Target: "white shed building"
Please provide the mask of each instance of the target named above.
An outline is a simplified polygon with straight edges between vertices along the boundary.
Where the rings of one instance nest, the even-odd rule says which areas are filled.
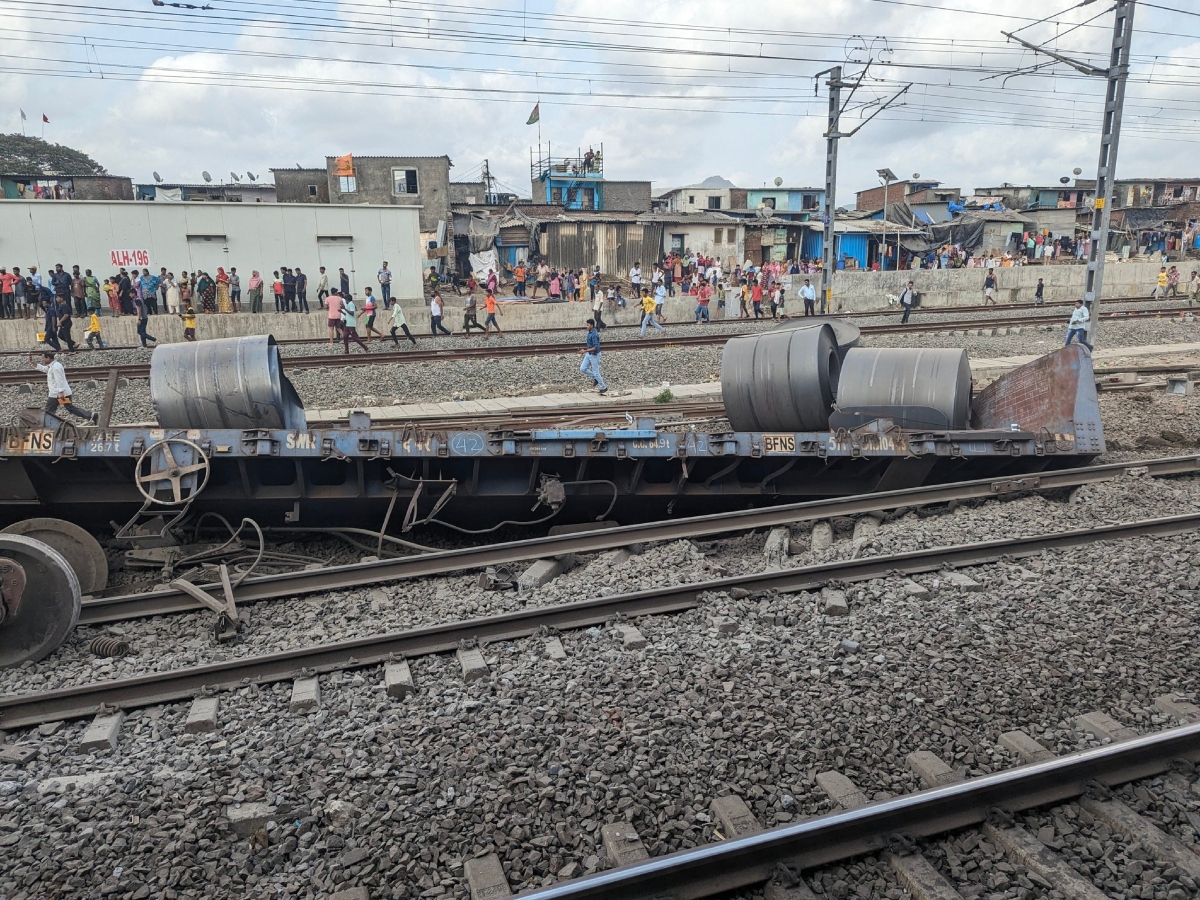
[[[34,200],[0,200],[0,265],[26,270],[35,264],[43,274],[61,262],[67,269],[76,264],[104,278],[120,266],[193,272],[199,268],[214,274],[218,266],[237,268],[244,288],[252,270],[257,269],[268,282],[279,267],[301,268],[310,277],[309,300],[315,306],[318,268],[325,265],[332,286],[337,287],[337,269],[344,268],[351,276],[351,289],[358,295],[366,285],[377,288],[376,272],[385,259],[393,273],[392,294],[403,299],[422,299],[422,271],[427,266],[419,237],[419,207],[353,205],[209,203],[185,204],[118,201],[53,202]]]

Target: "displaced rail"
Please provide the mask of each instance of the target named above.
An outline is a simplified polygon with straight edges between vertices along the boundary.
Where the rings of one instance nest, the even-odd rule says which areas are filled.
[[[563,342],[543,344],[509,344],[498,338],[497,343],[484,346],[450,347],[348,354],[329,354],[285,357],[287,369],[301,369],[515,357],[533,357],[575,354],[578,345]],[[1026,316],[944,321],[916,321],[906,325],[894,324],[860,326],[863,335],[940,332],[950,330],[983,330],[994,328],[1063,324],[1061,315],[1047,316]],[[621,352],[722,344],[730,339],[750,332],[722,330],[704,334],[693,334],[670,337],[607,341],[604,345],[605,352]],[[150,364],[144,363],[109,367],[94,366],[74,367],[70,370],[72,379],[105,379],[113,371],[127,380],[149,378]],[[1193,310],[1188,306],[1143,310],[1117,311],[1102,317],[1110,320],[1179,317]],[[0,370],[0,385],[19,385],[36,380],[30,370]]]
[[[1200,473],[1200,454],[1060,470],[1007,479],[993,478],[740,511],[653,522],[399,558],[283,574],[247,578],[233,590],[234,599],[240,604],[442,574],[571,553],[586,553],[626,546],[633,543],[676,540],[898,508],[1068,488],[1106,481],[1135,472],[1155,477]],[[85,600],[78,624],[97,625],[156,615],[198,610],[201,605],[182,591],[171,589]],[[220,592],[220,585],[211,584],[204,589]]]
[[[391,659],[448,652],[471,640],[483,643],[526,637],[544,628],[577,629],[601,624],[618,614],[629,617],[677,612],[696,606],[702,594],[734,590],[793,592],[818,588],[832,582],[852,583],[900,573],[911,574],[985,564],[1105,541],[1188,533],[1200,529],[1200,512],[1085,529],[945,547],[738,576],[519,611],[212,664],[30,694],[0,697],[0,727],[15,728],[92,715],[104,708],[132,709],[189,698],[205,689],[229,690],[248,683],[265,684],[289,679],[301,672],[318,673],[377,665]]]

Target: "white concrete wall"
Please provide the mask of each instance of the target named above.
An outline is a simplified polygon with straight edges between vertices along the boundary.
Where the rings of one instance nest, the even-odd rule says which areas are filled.
[[[0,266],[19,266],[25,273],[32,264],[44,273],[60,262],[68,269],[76,264],[102,278],[115,272],[109,251],[124,249],[149,251],[148,267],[155,275],[162,266],[174,272],[237,267],[244,290],[252,270],[257,268],[267,280],[279,266],[300,267],[310,278],[309,299],[313,302],[319,266],[325,265],[334,287],[339,266],[352,273],[352,289],[357,295],[369,284],[377,289],[376,272],[385,259],[393,271],[393,295],[420,299],[424,254],[420,246],[417,208],[382,206],[305,204],[103,202],[50,203],[42,201],[0,200]],[[225,234],[228,242],[188,240],[187,234]],[[317,235],[352,236],[353,241],[318,241]]]
[[[683,222],[676,224],[664,224],[663,248],[670,251],[672,245],[671,236],[678,234],[684,235],[683,250],[688,251],[723,260],[727,265],[736,263],[743,258],[744,246],[744,225],[731,221],[729,225],[704,224]],[[714,234],[719,227],[723,238],[720,243],[714,242]],[[729,243],[726,239],[730,231],[734,233],[735,242]]]

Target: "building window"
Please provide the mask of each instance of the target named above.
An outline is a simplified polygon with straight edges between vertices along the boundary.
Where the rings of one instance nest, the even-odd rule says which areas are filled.
[[[318,196],[318,186],[315,184],[310,184],[307,186],[308,192],[308,196],[313,197]]]
[[[357,190],[356,176],[339,176],[339,191],[342,193],[355,193]]]
[[[708,199],[708,209],[713,210],[721,210],[721,197],[717,196],[710,196]]]
[[[732,245],[736,243],[736,230],[732,228],[726,229],[726,243]]]
[[[717,227],[714,231],[714,243],[722,243],[723,229]]]
[[[765,208],[776,209],[776,198],[771,197],[769,198],[763,198],[762,203]]]
[[[695,205],[695,196],[693,195],[689,195],[688,198],[688,204],[691,205]]]
[[[551,189],[551,204],[557,206],[562,205],[562,189],[557,187]]]
[[[417,171],[416,169],[392,168],[393,191],[394,195],[415,195],[419,193]]]
[[[804,210],[815,210],[818,206],[816,195],[810,194],[804,194],[802,200],[802,206]]]

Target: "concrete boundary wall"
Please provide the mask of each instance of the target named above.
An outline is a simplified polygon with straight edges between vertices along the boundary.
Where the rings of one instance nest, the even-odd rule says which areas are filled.
[[[983,270],[970,269],[880,273],[839,273],[835,281],[835,306],[842,311],[865,311],[885,309],[887,293],[898,294],[910,276],[921,293],[923,306],[975,305],[981,301]],[[200,339],[268,333],[279,339],[319,338],[327,336],[326,318],[310,290],[311,314],[276,314],[268,297],[264,314],[201,315],[198,322]],[[1046,279],[1048,301],[1070,299],[1082,295],[1085,271],[1082,267],[1032,267],[999,270],[1000,304],[1031,301],[1038,276]],[[502,302],[500,321],[502,329],[577,327],[582,331],[591,311],[589,303],[534,304]],[[1145,295],[1152,289],[1159,266],[1145,263],[1130,263],[1106,267],[1106,298],[1115,299]],[[0,321],[0,349],[25,349],[34,347],[41,319]],[[134,317],[111,318],[103,317],[103,333],[110,343],[127,346],[137,343]],[[151,316],[149,332],[163,341],[182,341],[182,324],[176,315]],[[409,326],[414,332],[429,333],[428,306],[421,300],[404,301]],[[456,332],[461,329],[464,298],[447,291],[444,324]],[[668,299],[666,312],[670,321],[691,321],[695,302],[679,295]],[[611,324],[635,324],[639,316],[632,306],[606,319]],[[387,335],[390,316],[380,310],[378,328]],[[85,323],[76,320],[73,335],[81,344]],[[794,290],[788,302],[793,310],[800,308]],[[1185,267],[1185,279],[1191,270]]]
[[[834,305],[838,310],[857,311],[878,308],[885,303],[887,294],[900,294],[908,280],[912,280],[924,306],[974,305],[982,302],[985,268],[888,272],[838,272],[834,281]],[[1044,279],[1046,301],[1082,299],[1086,278],[1086,265],[1050,264],[996,269],[998,284],[997,298],[1001,304],[1012,302],[1033,302],[1038,277]],[[1104,274],[1104,299],[1122,299],[1149,295],[1154,287],[1161,262],[1107,263]],[[1185,284],[1192,269],[1200,267],[1200,263],[1185,261],[1176,264],[1182,271]]]

